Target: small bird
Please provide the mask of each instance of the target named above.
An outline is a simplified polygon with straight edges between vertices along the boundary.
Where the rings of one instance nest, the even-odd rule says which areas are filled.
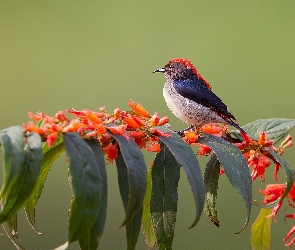
[[[163,94],[166,102],[169,108],[175,116],[188,124],[197,127],[201,127],[206,124],[211,123],[226,123],[231,125],[238,129],[242,133],[247,134],[238,124],[234,122],[236,119],[227,109],[227,107],[220,98],[211,91],[211,85],[200,75],[195,67],[189,60],[181,58],[175,58],[169,62],[162,68],[157,69],[152,73],[162,72],[166,78],[166,82],[163,89]]]

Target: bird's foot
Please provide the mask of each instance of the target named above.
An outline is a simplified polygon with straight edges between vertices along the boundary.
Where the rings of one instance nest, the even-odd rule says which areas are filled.
[[[175,130],[173,131],[177,133],[182,137],[184,137],[184,132],[191,129],[195,127],[195,126],[192,125],[187,128],[183,130]]]

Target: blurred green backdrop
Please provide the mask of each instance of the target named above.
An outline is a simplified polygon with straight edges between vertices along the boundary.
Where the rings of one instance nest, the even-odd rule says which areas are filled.
[[[161,116],[170,116],[173,129],[185,128],[184,124],[172,116],[162,97],[162,88],[165,81],[163,75],[152,75],[152,71],[176,57],[184,57],[192,60],[200,72],[211,84],[214,90],[223,100],[242,125],[260,118],[282,117],[293,118],[294,94],[295,36],[295,1],[104,1],[2,1],[0,3],[0,103],[1,111],[0,128],[21,124],[28,121],[27,112],[41,111],[50,115],[67,108],[98,110],[104,104],[110,113],[115,108],[128,109],[127,102],[129,98],[140,102],[150,113],[159,112]],[[195,211],[192,196],[185,178],[182,173],[179,189],[179,203],[174,244],[174,249],[250,249],[250,226],[240,235],[233,234],[243,226],[245,218],[245,205],[223,176],[220,182],[218,208],[221,227],[217,228],[203,215],[198,225],[192,229],[187,229],[193,220]],[[37,207],[37,227],[45,234],[38,237],[28,225],[22,210],[19,216],[19,243],[27,249],[51,249],[65,242],[67,235],[67,216],[71,193],[67,180],[67,164],[63,156],[52,168],[43,194]],[[99,249],[125,249],[125,229],[115,229],[122,221],[124,216],[118,189],[115,166],[108,164],[109,194],[107,223]],[[284,249],[282,239],[294,223],[288,219],[287,224],[283,222],[283,215],[279,215],[273,231],[273,249]],[[0,236],[0,249],[15,249],[5,236]],[[264,184],[258,181],[254,188],[254,198],[261,199],[257,191],[258,187],[264,188]],[[284,156],[295,166],[294,149]],[[147,249],[141,235],[137,249]],[[251,224],[257,216],[259,209],[253,208]],[[153,155],[147,154],[147,165],[153,159]],[[73,244],[68,249],[77,249],[79,245]],[[207,159],[200,159],[203,168]],[[267,176],[271,177],[273,166]],[[284,182],[283,172],[280,181]]]

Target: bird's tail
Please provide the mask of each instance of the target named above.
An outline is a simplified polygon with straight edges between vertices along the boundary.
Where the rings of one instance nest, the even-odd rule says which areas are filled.
[[[243,129],[236,123],[231,119],[225,116],[221,116],[226,122],[239,130],[242,135],[244,134],[247,135],[247,132]]]

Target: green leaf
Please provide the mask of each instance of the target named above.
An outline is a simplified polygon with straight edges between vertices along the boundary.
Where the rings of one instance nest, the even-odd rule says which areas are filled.
[[[219,178],[220,168],[220,163],[216,155],[216,154],[213,153],[210,158],[206,166],[204,174],[204,181],[206,188],[206,197],[205,202],[204,211],[213,223],[218,227],[219,227],[219,221],[217,217],[216,203],[217,197],[218,182]]]
[[[257,218],[253,224],[252,226],[251,237],[251,241],[252,249],[255,250],[266,250],[271,249],[271,235],[272,217],[268,215],[272,214],[272,210],[270,209],[266,209],[262,208]]]
[[[212,149],[217,156],[224,169],[226,175],[232,185],[235,189],[242,197],[246,204],[247,212],[247,216],[246,221],[244,225],[241,230],[236,233],[239,233],[247,226],[250,216],[252,204],[252,192],[251,177],[246,160],[240,151],[235,145],[215,136],[210,134],[202,133],[200,137],[197,142],[208,146]]]
[[[20,173],[22,169],[22,166],[26,159],[26,155],[24,150],[25,146],[24,141],[24,136],[22,131],[20,127],[14,126],[15,127],[10,127],[5,130],[5,132],[0,133],[0,143],[2,147],[4,154],[3,182],[3,186],[1,190],[1,201],[5,198],[7,192],[9,192],[11,188],[18,179]]]
[[[155,235],[153,229],[151,218],[150,209],[150,204],[152,185],[151,176],[152,168],[150,168],[147,175],[147,186],[146,193],[144,198],[143,207],[142,226],[142,228],[145,240],[146,243],[149,248],[150,249],[154,249],[155,243],[156,245],[156,240]]]
[[[125,210],[125,218],[123,222],[120,227],[124,226],[136,213],[140,208],[141,210],[146,188],[146,178],[147,172],[145,162],[142,153],[137,145],[134,141],[131,136],[126,137],[122,135],[115,134],[108,132],[119,144],[121,154],[122,154],[124,164],[126,165],[127,171],[126,188],[120,189],[121,196],[123,201],[124,209],[125,207],[124,202],[124,197],[128,197],[127,206]],[[129,192],[127,196],[121,194],[125,192]],[[118,164],[122,164],[122,169],[124,169],[122,161]],[[119,161],[116,160],[117,166]],[[128,191],[127,188],[127,182],[128,184]],[[118,165],[117,168],[119,170]],[[120,182],[120,176],[119,179]]]
[[[242,127],[245,130],[252,136],[256,139],[257,139],[260,132],[266,131],[267,135],[267,140],[272,140],[274,144],[276,143],[284,137],[295,125],[295,120],[293,119],[277,118],[272,118],[268,119],[263,119],[257,120]]]
[[[175,157],[177,161],[182,167],[185,173],[192,191],[195,203],[196,209],[196,217],[194,221],[190,227],[191,228],[195,226],[199,220],[203,210],[205,198],[205,187],[201,172],[200,167],[194,152],[186,142],[184,142],[182,138],[176,133],[167,129],[160,127],[155,127],[161,131],[171,136],[158,136],[159,139],[168,147],[171,152]]]
[[[20,127],[12,127],[7,130],[6,134],[1,134],[1,143],[4,149],[5,154],[4,183],[1,193],[1,203],[3,207],[0,216],[0,223],[2,223],[13,216],[22,206],[31,193],[34,188],[40,172],[41,165],[43,158],[41,137],[36,133],[27,133],[26,138],[26,146],[24,146],[24,137]]]
[[[152,188],[150,206],[150,210],[154,232],[157,240],[157,244],[159,249],[167,250],[172,249],[172,245],[174,234],[175,225],[176,219],[178,196],[177,188],[180,176],[180,166],[176,159],[168,147],[161,143],[161,150],[156,156],[152,170]]]
[[[36,228],[35,219],[35,208],[40,197],[42,193],[47,176],[55,160],[60,157],[64,150],[63,140],[61,136],[60,136],[54,144],[49,148],[46,143],[43,146],[43,152],[44,156],[40,173],[35,187],[29,198],[26,202],[25,201],[24,208],[26,213],[27,219],[32,228],[34,229],[37,234],[43,234]]]
[[[99,208],[99,212],[97,217],[91,229],[80,238],[79,241],[80,248],[83,250],[97,249],[98,245],[104,229],[106,216],[107,202],[107,176],[106,169],[103,152],[100,144],[95,138],[91,140],[86,140],[86,142],[91,149],[95,157],[96,162],[101,176],[102,187],[101,192],[101,200]]]
[[[120,192],[125,212],[126,215],[127,213],[129,203],[130,205],[130,200],[132,201],[129,196],[129,194],[133,195],[135,191],[130,191],[130,186],[134,189],[134,185],[130,185],[129,180],[130,182],[129,175],[129,170],[125,162],[122,154],[120,150],[119,149],[118,156],[116,159],[116,163],[118,175],[118,180]],[[142,207],[142,202],[141,205],[136,211],[134,214],[128,221],[125,225],[126,225],[126,229],[127,247],[128,250],[134,250],[137,242],[140,230],[142,213],[143,212]],[[130,177],[135,179],[135,176]]]
[[[78,133],[66,133],[64,136],[64,142],[65,148],[70,160],[69,173],[69,177],[72,189],[73,197],[70,208],[69,217],[68,238],[68,242],[71,243],[80,239],[84,236],[85,232],[91,229],[98,215],[100,206],[102,186],[101,178],[94,154],[91,149],[80,136]]]
[[[17,227],[17,214],[16,214],[2,224],[5,231],[7,235],[11,241],[18,250],[24,250],[20,245],[16,243],[16,238],[18,238]]]

